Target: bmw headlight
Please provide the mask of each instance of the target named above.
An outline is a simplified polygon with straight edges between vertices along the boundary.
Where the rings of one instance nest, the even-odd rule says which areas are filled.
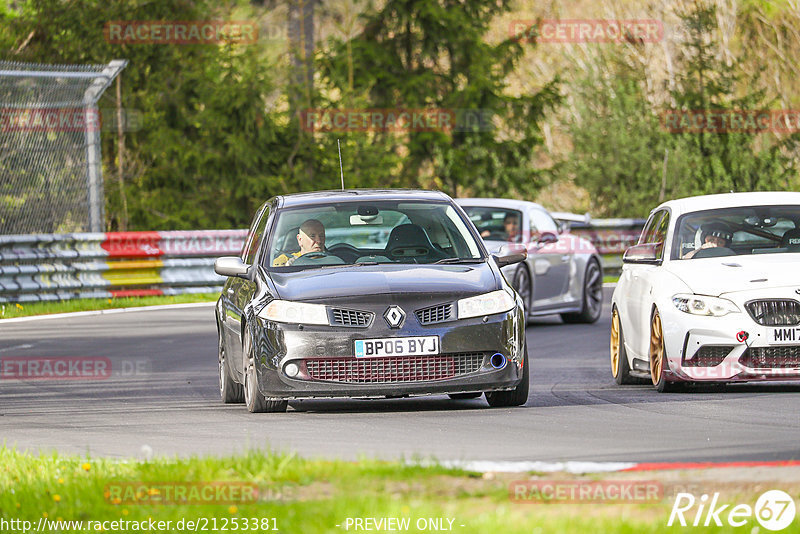
[[[681,311],[695,315],[710,316],[720,317],[732,313],[739,313],[740,311],[736,304],[729,300],[715,297],[690,294],[678,294],[673,296],[672,300],[675,306]]]
[[[503,290],[498,290],[488,293],[459,300],[457,306],[458,319],[463,319],[507,312],[514,308],[515,304],[515,300],[510,294]]]
[[[258,318],[276,322],[315,325],[328,325],[329,321],[326,306],[317,304],[302,303],[276,299],[272,301],[258,313]]]

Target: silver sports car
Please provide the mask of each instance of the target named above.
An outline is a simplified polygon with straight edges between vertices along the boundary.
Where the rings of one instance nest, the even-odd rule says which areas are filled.
[[[591,323],[596,321],[601,315],[603,274],[600,258],[594,246],[588,240],[569,234],[567,225],[558,225],[541,205],[531,202],[507,199],[473,198],[464,198],[455,200],[466,212],[476,227],[491,254],[522,250],[528,251],[526,262],[505,267],[501,270],[522,297],[528,318],[559,313],[565,323]]]

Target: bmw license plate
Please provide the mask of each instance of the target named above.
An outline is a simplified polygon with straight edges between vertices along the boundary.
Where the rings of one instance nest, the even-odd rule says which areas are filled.
[[[800,344],[800,327],[769,327],[767,333],[767,340],[769,344],[776,345],[796,345]]]
[[[439,336],[424,336],[420,337],[401,337],[359,340],[354,341],[356,358],[373,357],[406,356],[434,355],[439,354]]]

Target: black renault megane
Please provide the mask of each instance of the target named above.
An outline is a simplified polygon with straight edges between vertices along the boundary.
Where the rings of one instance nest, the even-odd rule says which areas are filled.
[[[240,256],[219,258],[214,266],[217,273],[228,277],[216,306],[220,394],[225,403],[244,402],[251,412],[285,411],[289,400],[320,397],[396,397],[447,393],[453,398],[474,398],[484,393],[489,405],[497,407],[523,405],[528,399],[529,369],[525,337],[525,316],[522,300],[501,274],[500,267],[524,260],[524,252],[490,257],[472,223],[450,197],[440,192],[412,190],[340,190],[272,197],[256,213]]]

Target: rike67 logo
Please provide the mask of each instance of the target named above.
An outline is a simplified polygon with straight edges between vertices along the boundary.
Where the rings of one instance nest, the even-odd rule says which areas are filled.
[[[780,490],[769,490],[762,494],[757,500],[754,507],[744,504],[731,505],[719,503],[719,493],[714,493],[709,501],[709,495],[704,494],[697,500],[693,494],[687,493],[677,493],[667,525],[671,526],[676,523],[682,526],[722,526],[726,523],[734,527],[741,527],[755,519],[762,528],[772,531],[778,531],[787,528],[795,518],[796,511],[795,502],[789,494]]]

